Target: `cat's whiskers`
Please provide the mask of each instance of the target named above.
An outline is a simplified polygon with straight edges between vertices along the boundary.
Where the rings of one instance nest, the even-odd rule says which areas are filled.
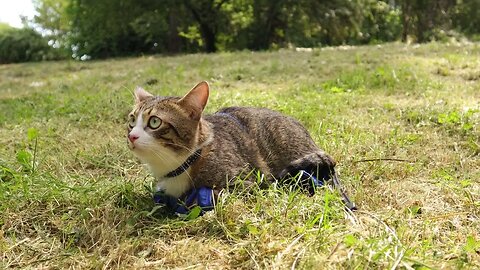
[[[195,150],[193,150],[185,146],[173,143],[169,143],[169,144],[180,147],[186,150],[191,154],[193,154],[197,151]],[[193,178],[191,176],[188,172],[188,170],[185,170],[185,172],[188,176],[192,184],[194,184],[193,182]]]
[[[183,145],[178,144],[171,142],[169,142],[167,143],[166,144],[182,148],[188,151],[190,155],[191,154],[193,154],[197,151]]]
[[[157,180],[157,190],[164,190],[167,192],[172,192],[168,194],[175,196],[179,196],[185,192],[189,188],[196,185],[195,184],[192,177],[188,171],[188,168],[184,168],[182,163],[180,166],[186,170],[181,174],[177,176],[172,178],[167,178],[163,176],[168,172],[155,173],[155,169],[151,167]],[[153,148],[146,148],[149,152],[163,162],[166,163],[165,160],[169,160],[170,161],[174,160],[178,160],[178,156],[173,156],[173,154],[165,151],[162,152],[163,156],[162,156]],[[169,168],[171,171],[179,167]],[[151,166],[156,164],[149,163],[150,167]]]
[[[161,156],[158,152],[151,148],[145,148],[150,152],[157,157],[163,162],[167,162],[169,160],[173,160],[179,158],[175,156],[174,156],[169,153],[165,151],[161,152],[165,155],[163,156]],[[186,169],[185,172],[188,176],[190,182],[193,184],[193,180],[191,176]],[[175,168],[169,168],[172,170],[177,169]],[[181,166],[183,165],[178,165]]]
[[[138,141],[135,143],[137,148],[152,154],[157,159],[162,163],[165,164],[169,164],[171,160],[175,160],[175,158],[172,159],[172,155],[171,155],[166,151],[162,151],[161,149],[157,149],[158,147],[159,146],[146,142],[145,142]],[[158,163],[151,160],[147,160],[147,164],[152,165],[156,165],[151,163]],[[162,152],[162,155],[161,155],[157,152]]]
[[[185,146],[174,143],[169,143],[169,144],[180,147],[186,150],[191,154],[193,154],[198,150],[194,150]],[[194,184],[194,183],[193,179],[189,173],[188,170],[185,170],[184,174],[185,173],[187,174],[189,179],[193,186]]]
[[[166,163],[169,159],[161,155],[156,151],[154,150],[156,149],[147,148],[147,150],[160,160],[162,162]],[[165,152],[165,153],[162,154],[167,155],[169,154]]]
[[[166,163],[167,162],[170,160],[172,160],[172,155],[165,151],[161,153],[165,156],[160,155],[155,149],[150,148],[146,149],[151,152],[154,155],[160,159],[161,161]]]
[[[188,171],[188,169],[183,172],[188,176],[188,181],[190,182],[192,186],[195,186],[195,184],[192,177]],[[160,156],[159,154],[152,149],[151,148],[147,148],[147,149],[160,159],[163,161],[165,160],[165,157]],[[171,156],[170,153],[164,152],[165,155],[168,155],[168,159],[175,158]],[[193,151],[186,147],[183,147],[186,149],[191,152]],[[175,169],[174,167],[173,169]]]

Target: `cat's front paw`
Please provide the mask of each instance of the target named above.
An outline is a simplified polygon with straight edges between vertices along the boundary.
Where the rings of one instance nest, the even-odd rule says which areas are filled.
[[[215,194],[213,189],[206,187],[201,187],[199,188],[194,188],[189,191],[184,195],[179,198],[172,197],[161,191],[156,192],[153,197],[155,203],[159,204],[163,204],[167,206],[169,210],[170,210],[176,214],[182,215],[186,215],[193,209],[198,206],[201,209],[200,214],[201,215],[207,211],[213,210],[214,206]]]

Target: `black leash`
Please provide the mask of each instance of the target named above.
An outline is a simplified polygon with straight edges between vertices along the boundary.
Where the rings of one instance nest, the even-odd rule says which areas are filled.
[[[331,176],[334,188],[336,188],[342,197],[342,200],[347,208],[351,211],[354,211],[358,209],[355,205],[350,199],[345,190],[345,189],[341,183],[335,170],[333,168],[333,172]]]

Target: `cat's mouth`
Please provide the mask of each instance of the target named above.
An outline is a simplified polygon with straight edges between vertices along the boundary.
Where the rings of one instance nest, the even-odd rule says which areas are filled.
[[[130,150],[132,150],[132,151],[136,149],[138,147],[134,144],[136,143],[133,143],[127,139],[127,143]]]
[[[148,146],[140,142],[134,142],[128,141],[127,143],[130,150],[137,153],[144,152],[148,150]]]

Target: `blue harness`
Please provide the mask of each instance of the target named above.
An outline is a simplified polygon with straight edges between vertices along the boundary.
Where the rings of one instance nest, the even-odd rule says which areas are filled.
[[[176,214],[188,214],[194,207],[199,206],[201,209],[200,215],[203,215],[207,211],[214,209],[214,203],[215,197],[212,189],[208,187],[200,187],[198,188],[194,188],[189,191],[183,196],[177,198],[168,195],[161,191],[156,192],[153,196],[154,202],[157,204],[162,204],[167,206],[167,208]],[[300,170],[298,176],[297,181],[302,185],[311,185],[315,191],[315,188],[324,186],[324,179],[319,180],[312,174],[306,171]]]
[[[201,187],[199,188],[193,188],[180,198],[176,198],[172,196],[165,194],[165,192],[161,190],[156,192],[153,197],[155,203],[159,204],[163,204],[173,211],[178,214],[187,214],[193,207],[198,206],[202,209],[201,214],[205,211],[213,210],[213,189],[206,187]],[[177,176],[185,172],[201,155],[202,149],[199,149],[186,159],[187,160],[176,169],[166,174],[163,178],[172,178]]]
[[[188,214],[195,206],[199,206],[201,209],[201,214],[211,210],[214,208],[214,198],[212,189],[207,187],[202,187],[198,188],[194,188],[185,195],[180,198],[176,198],[168,195],[161,191],[155,193],[153,197],[155,204],[163,204],[167,206],[169,210],[177,214]]]

